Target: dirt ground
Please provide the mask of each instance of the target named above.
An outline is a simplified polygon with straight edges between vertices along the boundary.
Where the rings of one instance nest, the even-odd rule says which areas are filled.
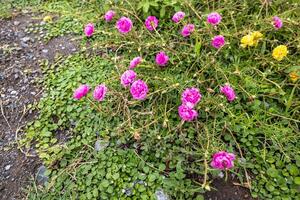
[[[72,54],[78,50],[78,45],[67,36],[55,38],[47,42],[43,39],[46,35],[46,31],[44,28],[41,14],[26,13],[19,13],[10,19],[4,20],[0,20],[0,200],[26,199],[26,193],[23,189],[30,185],[37,175],[37,170],[42,164],[33,149],[28,150],[31,156],[27,156],[18,149],[17,141],[23,133],[22,130],[26,123],[35,119],[39,112],[28,108],[28,105],[33,104],[39,101],[43,94],[43,90],[36,81],[43,77],[39,65],[40,61],[46,59],[52,62],[57,54],[66,55]],[[248,189],[233,185],[232,181],[226,183],[221,179],[216,179],[213,183],[213,187],[217,189],[205,194],[205,199],[210,200],[248,200],[252,199]]]
[[[20,13],[11,19],[5,20],[0,20],[0,200],[21,199],[25,197],[23,188],[31,184],[36,175],[38,168],[42,165],[35,153],[34,149],[29,150],[30,157],[27,156],[18,149],[17,141],[23,133],[22,129],[27,123],[37,117],[38,112],[28,108],[29,105],[39,101],[43,94],[43,90],[39,87],[37,81],[43,76],[39,67],[39,62],[46,59],[51,63],[57,54],[64,55],[68,55],[77,51],[77,45],[70,41],[69,37],[63,37],[55,38],[45,43],[46,31],[44,27],[44,22],[42,22],[42,15],[27,13]]]

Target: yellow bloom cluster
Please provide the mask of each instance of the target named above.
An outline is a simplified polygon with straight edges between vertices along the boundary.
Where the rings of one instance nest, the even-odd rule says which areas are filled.
[[[272,54],[273,58],[279,61],[281,61],[288,53],[287,47],[284,45],[280,45],[278,46],[273,50]]]
[[[48,15],[49,16],[45,16],[43,19],[44,22],[49,22],[47,23],[52,22],[52,17]]]
[[[256,31],[254,32],[243,37],[242,37],[241,41],[241,45],[244,49],[245,48],[248,46],[257,46],[258,42],[260,41],[263,36],[263,34],[258,31]]]
[[[292,81],[292,82],[296,82],[300,77],[297,72],[294,71],[289,74],[290,78]]]

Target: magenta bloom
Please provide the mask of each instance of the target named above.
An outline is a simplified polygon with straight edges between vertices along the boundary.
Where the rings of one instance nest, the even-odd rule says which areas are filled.
[[[103,101],[106,95],[107,91],[107,86],[106,88],[105,84],[100,84],[102,85],[98,85],[95,89],[93,93],[93,96],[95,100],[99,101]]]
[[[86,25],[84,31],[84,32],[87,37],[91,37],[93,35],[94,31],[94,25],[91,23],[90,23]]]
[[[177,12],[173,15],[172,20],[173,21],[176,23],[178,23],[185,17],[185,13],[181,11]]]
[[[199,93],[199,89],[195,88],[188,88],[182,93],[181,98],[182,104],[187,105],[190,107],[194,107],[201,99],[201,96],[202,98],[200,91]]]
[[[278,16],[274,16],[273,19],[273,24],[274,28],[278,30],[279,29],[283,26],[283,22],[282,21]]]
[[[125,34],[131,31],[132,27],[132,22],[129,18],[125,17],[121,17],[116,23],[116,27],[119,31],[121,33]]]
[[[212,160],[211,165],[213,168],[222,170],[225,169],[229,169],[233,167],[234,167],[234,165],[235,155],[231,153],[228,153],[224,151],[220,151],[220,152],[214,154]]]
[[[132,69],[136,67],[137,65],[141,63],[142,59],[141,57],[135,57],[130,63],[130,64],[129,68]]]
[[[137,100],[142,100],[146,98],[147,96],[147,94],[149,90],[147,84],[145,82],[141,80],[138,80],[136,81],[131,85],[130,92],[131,93],[133,98]]]
[[[145,25],[148,30],[152,31],[156,29],[158,25],[158,21],[159,22],[157,18],[154,16],[148,16],[146,20],[145,21]]]
[[[222,18],[220,14],[216,12],[214,12],[210,13],[207,17],[207,22],[215,26],[220,23]]]
[[[223,47],[225,43],[225,39],[222,35],[219,35],[215,36],[212,40],[211,44],[213,47],[218,49],[222,47],[222,45]]]
[[[136,74],[133,70],[128,70],[126,71],[122,74],[120,80],[121,78],[121,84],[125,87],[129,86],[135,79],[137,75]]]
[[[88,85],[81,85],[74,91],[73,98],[79,100],[83,97],[86,96],[89,90],[90,89]]]
[[[184,26],[181,32],[181,34],[183,37],[187,37],[188,36],[195,30],[195,26],[192,24],[188,24]]]
[[[220,92],[224,94],[226,96],[227,100],[231,102],[232,101],[236,98],[236,95],[234,90],[228,85],[226,85],[220,88]]]
[[[196,117],[197,119],[198,114],[196,110],[195,110],[191,107],[187,105],[182,104],[182,106],[181,104],[178,108],[179,117],[180,116],[182,120],[187,121],[191,121],[195,119]]]
[[[112,10],[110,10],[106,12],[104,17],[106,21],[107,22],[111,21],[115,15],[116,13]]]
[[[156,59],[155,59],[157,64],[160,66],[164,66],[167,65],[169,58],[165,53],[166,52],[162,51],[160,52],[156,55]]]

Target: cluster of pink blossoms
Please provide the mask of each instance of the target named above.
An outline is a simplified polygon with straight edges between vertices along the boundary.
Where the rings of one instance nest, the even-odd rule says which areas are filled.
[[[106,12],[104,16],[104,19],[107,21],[105,22],[110,22],[112,20],[116,13],[114,12],[116,11],[110,10]]]
[[[274,16],[273,19],[273,24],[274,28],[278,30],[279,29],[283,26],[283,22],[282,21],[278,16]]]
[[[157,53],[155,60],[157,65],[161,66],[162,67],[166,66],[169,60],[169,58],[165,52],[164,51],[160,51],[162,52]]]
[[[223,151],[219,151],[221,152],[218,152],[213,155],[211,165],[213,168],[222,170],[226,169],[226,170],[231,168],[235,166],[234,165],[235,155],[234,154]]]
[[[101,84],[97,86],[96,86],[95,90],[94,88],[93,96],[96,101],[103,101],[106,95],[107,91],[107,86],[106,88],[105,84]],[[74,92],[73,94],[73,98],[77,100],[79,100],[88,94],[90,87],[87,85],[80,85]]]
[[[121,78],[121,84],[125,87],[126,87],[132,84],[134,81],[137,75],[136,74],[133,70],[128,70],[126,71],[122,74],[120,80]]]
[[[144,100],[147,96],[147,94],[149,90],[147,85],[144,81],[140,80],[135,80],[137,76],[137,75],[132,69],[134,68],[141,63],[142,59],[141,57],[135,57],[130,63],[129,70],[125,71],[121,76],[121,84],[125,87],[131,86],[130,87],[130,92],[133,98],[133,99],[140,100]]]
[[[151,31],[155,30],[157,28],[159,21],[155,16],[148,16],[146,20],[145,21],[145,25],[148,30]]]
[[[220,88],[220,92],[225,95],[228,101],[231,102],[235,100],[236,96],[234,89],[228,85],[226,85]]]
[[[95,30],[94,25],[91,23],[90,23],[86,25],[84,29],[84,32],[87,37],[91,37],[93,34]]]
[[[182,93],[181,98],[182,105],[179,106],[178,111],[180,118],[185,121],[191,121],[198,117],[198,112],[194,109],[195,105],[200,101],[202,96],[198,89],[196,88],[188,88]]]

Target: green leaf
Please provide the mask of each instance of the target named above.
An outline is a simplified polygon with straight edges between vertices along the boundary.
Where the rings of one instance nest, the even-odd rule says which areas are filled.
[[[271,192],[274,191],[275,188],[274,187],[271,183],[267,183],[266,186],[267,190]]]
[[[298,185],[300,185],[300,177],[295,177],[294,179],[294,183]]]
[[[166,12],[165,7],[162,7],[160,10],[160,17],[163,18],[164,17]]]
[[[299,174],[299,170],[297,166],[293,165],[289,166],[289,170],[288,168],[290,174],[293,176],[297,176]]]
[[[269,168],[267,171],[267,174],[272,177],[274,178],[278,176],[278,174],[279,174],[277,169],[273,168]]]
[[[148,1],[146,1],[145,3],[144,1],[143,7],[143,11],[144,13],[148,13],[148,12],[150,5]]]
[[[103,180],[102,180],[100,184],[102,187],[107,188],[109,185],[109,181],[105,179]]]
[[[154,182],[156,178],[157,177],[153,174],[150,174],[148,177],[150,182]]]
[[[120,177],[119,173],[116,173],[112,175],[112,177],[115,181],[116,180]]]

